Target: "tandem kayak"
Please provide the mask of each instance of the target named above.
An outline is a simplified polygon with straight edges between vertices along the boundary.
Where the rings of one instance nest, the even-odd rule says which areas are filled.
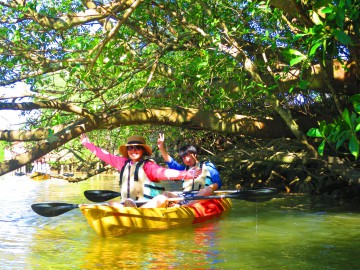
[[[213,195],[205,196],[194,196],[190,198],[199,202],[189,205],[182,205],[181,207],[155,208],[119,207],[109,205],[109,203],[87,204],[72,204],[59,202],[49,203],[36,203],[31,205],[32,210],[38,214],[45,217],[55,217],[75,209],[80,209],[90,225],[100,237],[115,237],[124,235],[135,232],[154,232],[182,226],[205,222],[219,217],[230,210],[232,206],[231,199],[238,199],[257,203],[271,200],[277,193],[277,189],[271,188],[259,188],[254,190],[232,191],[228,194]],[[120,196],[120,193],[107,190],[93,190],[89,191],[85,191],[84,195],[90,200],[99,202]],[[140,206],[144,202],[135,202]],[[179,197],[180,201],[188,198]]]
[[[107,204],[100,204],[78,205],[81,211],[87,220],[89,224],[100,237],[116,237],[137,232],[154,232],[182,226],[205,222],[219,217],[231,209],[232,204],[230,198],[222,198],[220,199],[215,199],[203,200],[191,205],[184,205],[180,207],[160,208],[152,208],[114,207]]]

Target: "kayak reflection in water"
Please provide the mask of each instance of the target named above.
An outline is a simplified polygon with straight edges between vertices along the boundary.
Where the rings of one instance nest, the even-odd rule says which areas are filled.
[[[136,206],[135,200],[149,201],[149,202],[143,205],[144,208],[152,208],[162,206],[156,201],[151,201],[150,200],[164,191],[164,188],[160,185],[160,181],[165,180],[192,180],[201,174],[201,169],[194,169],[187,171],[181,171],[165,168],[159,165],[154,161],[144,157],[152,155],[151,147],[147,145],[144,137],[136,135],[131,136],[127,139],[127,143],[119,147],[119,150],[122,156],[118,156],[110,153],[92,144],[86,134],[82,134],[80,138],[82,145],[86,147],[100,159],[115,168],[120,172],[120,185],[121,199],[125,206]],[[111,202],[110,205],[122,207],[122,203]]]

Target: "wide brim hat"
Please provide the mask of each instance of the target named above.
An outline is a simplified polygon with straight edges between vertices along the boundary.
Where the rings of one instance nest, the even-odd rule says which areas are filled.
[[[125,145],[121,145],[119,148],[119,150],[122,156],[127,158],[129,157],[128,154],[126,147],[128,146],[139,145],[143,147],[144,147],[145,151],[144,155],[150,156],[152,155],[152,151],[151,147],[147,145],[144,137],[136,135],[132,135],[134,136],[130,136],[127,140],[127,142]]]

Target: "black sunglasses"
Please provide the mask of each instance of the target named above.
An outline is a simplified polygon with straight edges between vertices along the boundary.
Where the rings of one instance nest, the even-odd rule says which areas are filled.
[[[133,146],[126,146],[126,150],[128,151],[133,150],[138,150],[143,149],[143,147],[139,145],[135,145]]]

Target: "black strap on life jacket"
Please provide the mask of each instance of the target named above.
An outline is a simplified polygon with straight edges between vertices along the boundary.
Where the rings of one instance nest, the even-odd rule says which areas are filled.
[[[146,159],[143,160],[139,161],[136,165],[136,167],[134,173],[134,181],[138,181],[139,180],[139,176],[138,175],[139,169],[142,164],[152,160]],[[121,168],[120,175],[120,179],[119,183],[121,187],[122,181],[122,180],[125,168],[127,164],[131,162],[131,160],[129,159],[125,162],[124,166]],[[159,190],[164,190],[166,189],[162,187],[150,186],[148,187]],[[145,185],[146,188],[149,185]]]
[[[122,180],[124,171],[128,163],[130,163],[131,160],[129,159],[127,160],[126,160],[123,167],[121,168],[120,173],[119,185],[121,186],[122,184]]]
[[[147,159],[146,159],[139,161],[136,165],[134,173],[134,181],[138,181],[139,180],[138,175],[139,169],[142,164],[149,161],[151,161]],[[122,180],[125,168],[131,161],[132,160],[128,159],[123,166],[120,171],[120,179],[119,184],[121,187],[122,183]],[[148,184],[144,184],[144,187],[148,187],[151,189],[165,191],[165,188],[163,187],[157,186],[153,186]],[[126,196],[130,197],[130,192],[129,187],[130,189],[130,182],[129,184],[130,178],[130,167],[129,165],[128,180],[128,195]],[[154,198],[145,194],[144,194],[144,197],[150,199]]]
[[[130,178],[131,166],[128,166],[128,172],[127,187],[127,198],[130,198]]]
[[[144,184],[144,187],[146,187],[156,190],[165,191],[165,188],[160,186],[153,186],[148,184]]]
[[[192,189],[192,191],[197,191],[201,189],[202,188],[201,184],[199,187],[200,188],[195,190],[195,185],[194,187],[195,182],[193,178]],[[199,163],[199,167],[202,169],[203,164],[205,163],[205,166],[208,161],[202,161],[200,162]],[[212,180],[211,176],[206,176],[207,179],[210,179],[210,181]],[[187,172],[188,169],[189,170],[190,167],[188,166],[185,167]],[[210,186],[207,184],[205,184],[205,186]],[[184,180],[181,181],[184,182]]]
[[[150,160],[144,159],[146,160],[142,160],[137,163],[135,168],[134,177],[134,181],[138,181],[138,174],[140,166],[144,163]],[[125,168],[131,161],[131,159],[128,159],[125,163],[123,167],[121,168],[120,173],[120,179],[119,184],[121,187],[122,181],[122,180]]]

